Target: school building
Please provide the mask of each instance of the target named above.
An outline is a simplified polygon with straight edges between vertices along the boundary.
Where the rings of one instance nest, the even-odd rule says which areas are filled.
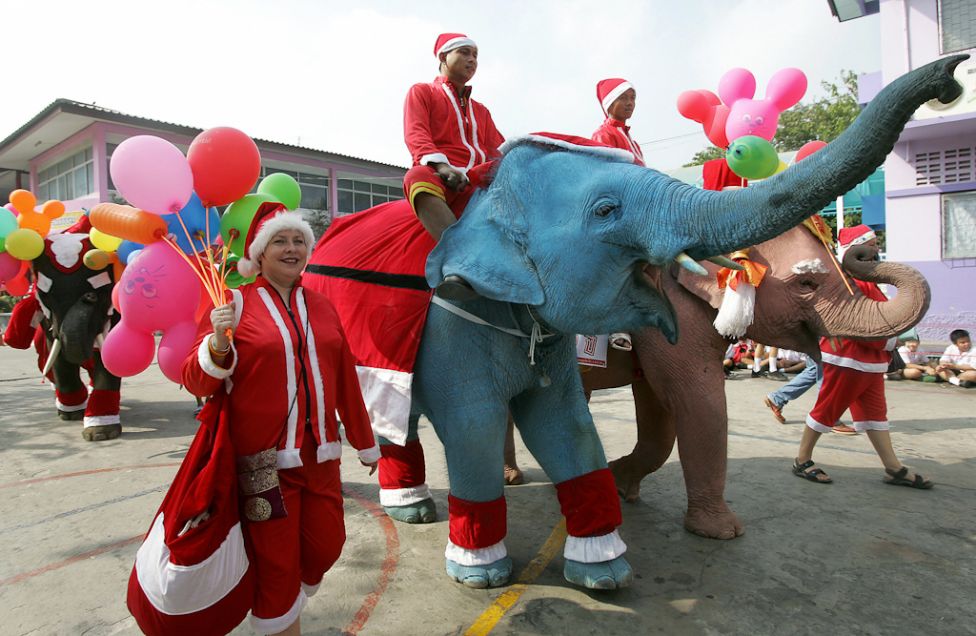
[[[13,189],[29,189],[41,201],[56,199],[64,202],[69,213],[55,227],[69,226],[83,209],[118,197],[108,169],[113,150],[124,140],[135,135],[153,135],[166,139],[185,152],[202,129],[125,114],[98,106],[59,98],[0,142],[0,201],[6,202]],[[335,217],[365,209],[391,200],[403,198],[402,181],[406,168],[320,150],[255,138],[262,160],[261,177],[274,172],[284,172],[297,179],[302,190],[301,211],[319,228]]]

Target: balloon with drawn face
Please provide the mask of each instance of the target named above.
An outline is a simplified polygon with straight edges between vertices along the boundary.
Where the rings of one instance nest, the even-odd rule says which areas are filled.
[[[731,142],[743,136],[750,135],[760,137],[769,141],[776,133],[780,113],[798,103],[805,93],[807,86],[806,76],[801,70],[794,68],[784,68],[773,75],[767,88],[765,99],[753,99],[756,89],[756,80],[751,72],[743,68],[734,68],[726,73],[719,82],[719,97],[730,109],[725,128],[727,139]]]
[[[195,330],[192,326],[194,312],[200,292],[200,283],[190,266],[167,244],[158,241],[143,248],[139,254],[132,257],[118,285],[117,303],[122,316],[121,324],[107,335],[101,354],[106,368],[120,376],[130,376],[143,371],[151,361],[155,346],[152,334],[156,331],[162,331],[161,352],[165,349],[166,355],[160,357],[160,366],[166,376],[173,381],[179,382],[179,365],[192,346]]]

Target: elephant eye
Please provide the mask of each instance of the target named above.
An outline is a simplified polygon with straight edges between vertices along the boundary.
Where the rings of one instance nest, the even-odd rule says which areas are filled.
[[[597,208],[595,211],[596,216],[601,217],[605,217],[612,213],[617,207],[615,204],[606,203]]]
[[[146,298],[152,298],[156,297],[157,293],[157,288],[154,284],[150,283],[146,283],[142,288],[141,293]]]

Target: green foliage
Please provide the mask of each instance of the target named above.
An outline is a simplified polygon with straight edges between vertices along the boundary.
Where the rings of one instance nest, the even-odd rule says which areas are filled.
[[[839,78],[839,83],[821,82],[825,96],[813,102],[799,104],[781,114],[776,135],[772,142],[778,153],[797,150],[806,143],[813,140],[821,140],[829,143],[843,132],[855,119],[860,111],[856,96],[857,90],[857,76],[853,71],[843,70]],[[725,156],[725,150],[711,146],[696,153],[685,167],[699,165],[708,160]]]
[[[0,293],[0,313],[7,313],[11,312],[13,307],[16,303],[17,299],[11,296],[5,291]]]
[[[850,227],[858,225],[862,223],[862,212],[860,207],[851,209],[845,209],[844,220],[845,227]],[[877,236],[879,251],[886,252],[886,232],[883,230],[874,229]],[[837,232],[836,215],[822,217],[831,230],[832,234],[836,240]]]

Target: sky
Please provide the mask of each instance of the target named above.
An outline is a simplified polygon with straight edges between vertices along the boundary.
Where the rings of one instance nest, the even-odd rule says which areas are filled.
[[[432,46],[439,32],[463,32],[479,45],[479,69],[472,82],[474,98],[487,106],[506,138],[541,130],[590,136],[604,118],[595,94],[595,82],[606,77],[627,77],[639,93],[631,133],[642,146],[648,166],[664,170],[678,167],[708,145],[699,124],[682,118],[674,105],[681,91],[703,88],[716,92],[720,77],[733,66],[753,71],[760,96],[773,72],[787,66],[803,69],[810,83],[804,102],[822,95],[820,81],[837,82],[843,69],[870,73],[880,68],[880,29],[877,15],[839,24],[831,15],[827,0],[603,0],[440,2],[377,0],[209,0],[153,2],[101,0],[0,0],[5,28],[0,44],[7,67],[5,87],[0,92],[0,139],[5,138],[58,97],[89,103],[132,115],[196,127],[233,126],[253,136],[408,167],[410,159],[402,137],[402,104],[409,85],[430,81],[438,74]]]

